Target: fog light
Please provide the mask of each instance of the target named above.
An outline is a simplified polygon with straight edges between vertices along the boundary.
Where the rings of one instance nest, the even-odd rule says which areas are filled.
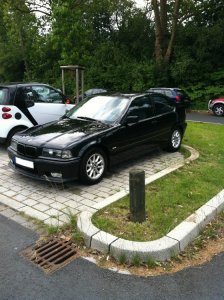
[[[60,173],[50,173],[52,177],[57,178],[62,178],[62,174]]]

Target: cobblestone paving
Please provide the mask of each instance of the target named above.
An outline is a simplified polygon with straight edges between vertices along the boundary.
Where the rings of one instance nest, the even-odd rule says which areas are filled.
[[[112,170],[106,176],[99,184],[92,186],[86,186],[82,185],[78,182],[74,182],[63,184],[54,184],[49,182],[37,181],[15,173],[8,166],[8,158],[6,150],[0,146],[0,213],[19,221],[20,215],[16,212],[22,212],[29,216],[36,218],[50,225],[61,225],[69,220],[69,216],[85,210],[92,211],[94,210],[93,206],[120,191],[128,189],[129,171],[133,168],[139,168],[145,170],[145,176],[147,178],[168,167],[183,162],[183,156],[179,153],[168,153],[160,151],[150,153],[146,156],[142,157],[131,162],[123,163]],[[12,213],[14,209],[14,214]]]

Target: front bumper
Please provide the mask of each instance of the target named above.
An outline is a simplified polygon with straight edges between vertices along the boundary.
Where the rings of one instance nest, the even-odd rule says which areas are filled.
[[[79,176],[80,162],[81,158],[75,158],[67,160],[63,160],[49,159],[41,157],[35,158],[28,158],[20,155],[14,151],[10,148],[8,148],[8,155],[10,159],[9,165],[13,170],[31,178],[41,180],[53,182],[60,183],[71,181],[77,179]],[[17,158],[28,161],[28,162],[33,163],[33,168],[27,167],[16,163],[16,158]],[[61,174],[61,177],[55,177],[51,175],[55,173]]]

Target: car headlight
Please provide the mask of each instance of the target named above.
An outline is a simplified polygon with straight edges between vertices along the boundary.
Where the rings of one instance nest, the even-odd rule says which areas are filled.
[[[57,158],[68,159],[72,158],[72,154],[70,150],[63,150],[53,149],[43,148],[42,152],[42,156],[47,157]]]
[[[11,142],[10,147],[15,151],[17,151],[17,142],[15,140],[11,140]]]

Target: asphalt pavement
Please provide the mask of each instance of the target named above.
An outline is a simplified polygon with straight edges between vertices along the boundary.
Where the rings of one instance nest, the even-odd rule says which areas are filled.
[[[204,300],[208,299],[217,300],[223,300],[224,292],[224,253],[217,256],[210,262],[205,265],[186,269],[177,273],[169,275],[164,275],[146,278],[115,273],[113,271],[101,269],[94,264],[81,258],[75,260],[68,265],[51,275],[47,275],[31,263],[23,258],[20,254],[22,250],[34,243],[37,236],[35,233],[0,215],[0,300],[16,300],[69,299],[108,299],[160,299],[173,300],[178,299]]]
[[[205,112],[207,111],[203,111],[197,112],[198,111],[193,111],[188,113],[187,114],[187,120],[190,121],[201,122],[205,122],[217,124],[224,124],[224,117],[218,117],[214,115],[211,113]]]

